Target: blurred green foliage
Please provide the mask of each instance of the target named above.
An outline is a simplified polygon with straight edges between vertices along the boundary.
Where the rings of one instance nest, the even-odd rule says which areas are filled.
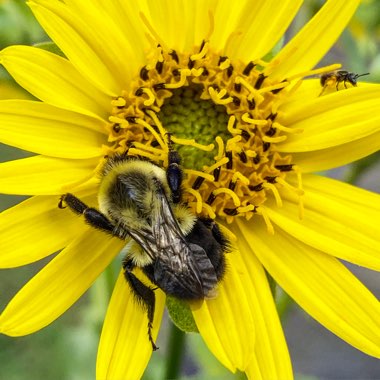
[[[41,41],[47,38],[47,36],[43,30],[36,21],[30,9],[26,6],[26,2],[23,0],[4,0],[0,2],[0,23],[1,27],[0,42],[0,47],[3,48],[10,45],[19,44],[26,44],[28,45],[36,43],[36,41]]]

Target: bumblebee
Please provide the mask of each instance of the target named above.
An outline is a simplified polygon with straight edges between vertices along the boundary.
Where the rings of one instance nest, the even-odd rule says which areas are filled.
[[[321,95],[327,87],[331,87],[335,85],[337,90],[340,83],[344,84],[345,88],[347,88],[347,83],[349,83],[356,88],[357,84],[357,79],[362,76],[369,75],[369,73],[357,74],[343,70],[337,70],[321,75],[320,80],[321,86],[323,87]]]
[[[124,249],[127,253],[123,261],[124,276],[137,301],[146,310],[148,318],[148,334],[153,350],[157,349],[151,333],[155,307],[155,289],[144,284],[133,272],[136,267],[140,268],[154,285],[163,290],[166,294],[182,300],[194,301],[213,297],[218,283],[223,277],[225,270],[225,254],[228,249],[229,243],[213,220],[205,218],[198,218],[193,214],[182,200],[182,172],[180,166],[180,158],[177,152],[169,151],[169,164],[166,170],[149,161],[124,155],[115,156],[108,159],[102,170],[98,198],[99,210],[88,206],[74,195],[69,193],[62,196],[59,204],[60,208],[68,207],[75,213],[82,215],[88,224],[120,239],[128,241]]]

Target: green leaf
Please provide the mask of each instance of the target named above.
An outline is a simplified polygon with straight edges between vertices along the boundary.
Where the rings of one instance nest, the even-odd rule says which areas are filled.
[[[166,304],[170,317],[175,325],[181,330],[185,332],[198,332],[198,330],[195,322],[190,308],[188,304],[184,301],[179,300],[175,298],[167,296]]]
[[[60,56],[66,58],[66,57],[59,47],[54,43],[52,42],[42,42],[40,43],[36,43],[34,46],[41,49],[45,50]]]

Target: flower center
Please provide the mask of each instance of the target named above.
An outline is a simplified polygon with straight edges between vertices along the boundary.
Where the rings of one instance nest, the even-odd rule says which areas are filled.
[[[298,195],[302,194],[301,186],[294,188],[285,181],[286,172],[297,170],[289,157],[276,152],[275,145],[287,138],[287,134],[296,132],[279,123],[277,110],[287,91],[288,82],[273,83],[262,73],[266,63],[261,61],[245,64],[239,61],[233,62],[227,57],[214,54],[206,41],[191,54],[180,54],[173,50],[167,51],[158,46],[149,63],[142,68],[131,89],[112,101],[113,108],[109,128],[109,155],[117,152],[146,157],[165,168],[168,164],[168,151],[173,148],[180,153],[184,175],[184,198],[196,214],[213,218],[217,216],[231,223],[237,215],[249,219],[255,214],[262,215],[270,228],[270,223],[262,206],[270,193],[281,204],[278,186],[290,188]]]
[[[215,136],[221,136],[223,140],[227,141],[229,137],[227,132],[228,118],[225,107],[217,104],[208,99],[201,99],[204,88],[198,84],[191,84],[188,86],[173,90],[173,96],[165,101],[158,116],[161,122],[170,133],[172,135],[181,138],[192,139],[203,145],[208,145],[215,142]],[[216,153],[214,149],[209,152],[200,150],[190,145],[184,145],[176,144],[175,148],[182,157],[187,157],[183,162],[183,168],[194,168],[200,171],[206,165],[211,163]]]

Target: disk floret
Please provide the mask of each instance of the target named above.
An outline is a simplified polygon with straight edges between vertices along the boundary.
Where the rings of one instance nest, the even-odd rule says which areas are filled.
[[[278,109],[286,94],[289,82],[272,83],[264,73],[267,64],[263,61],[244,63],[217,54],[209,49],[209,43],[205,42],[191,54],[180,53],[174,50],[165,50],[159,45],[150,62],[142,68],[131,89],[112,101],[113,108],[108,131],[110,147],[108,154],[125,153],[144,157],[167,169],[168,151],[174,147],[181,156],[184,175],[184,196],[194,213],[214,219],[217,215],[230,223],[237,215],[249,219],[256,213],[263,215],[266,211],[261,207],[270,193],[281,203],[278,187],[289,186],[285,180],[286,174],[297,169],[289,157],[276,152],[275,145],[285,140],[288,133],[295,132],[280,123],[281,116]],[[293,188],[299,194],[303,191]]]

